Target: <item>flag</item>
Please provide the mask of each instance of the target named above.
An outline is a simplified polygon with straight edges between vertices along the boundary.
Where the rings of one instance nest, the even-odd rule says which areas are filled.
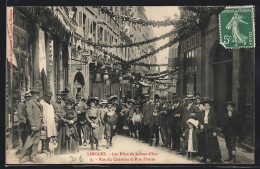
[[[10,17],[13,17],[13,11],[13,7],[8,7],[7,10],[7,19],[6,30],[7,28],[6,33],[6,57],[8,61],[16,67],[18,67],[17,65],[17,61],[15,55],[13,51],[13,18]],[[12,16],[9,15],[11,15],[12,13]]]
[[[39,38],[38,36],[39,40],[39,70],[41,73],[42,69],[43,69],[45,73],[46,76],[46,58],[45,43],[45,37],[44,32],[40,27],[39,29]]]

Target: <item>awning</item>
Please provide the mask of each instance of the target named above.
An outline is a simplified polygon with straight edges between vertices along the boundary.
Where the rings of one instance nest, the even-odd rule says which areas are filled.
[[[149,87],[150,85],[144,82],[139,81],[140,84],[146,87]]]

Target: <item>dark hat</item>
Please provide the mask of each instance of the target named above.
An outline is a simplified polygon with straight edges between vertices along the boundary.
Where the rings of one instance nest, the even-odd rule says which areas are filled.
[[[49,91],[45,92],[46,97],[47,96],[51,96],[49,97],[53,96],[51,91]]]
[[[201,95],[200,94],[200,93],[195,93],[195,97],[199,97],[199,99]]]
[[[81,95],[82,94],[78,93],[76,94],[76,98],[81,97]]]
[[[159,100],[160,96],[158,94],[154,94],[154,98],[158,98]]]
[[[167,97],[166,96],[162,96],[161,99],[162,100],[167,100]]]
[[[109,100],[117,100],[118,99],[117,95],[113,95],[109,97]]]
[[[73,104],[73,100],[70,98],[66,100],[65,103],[67,104],[71,104],[72,105]]]
[[[135,101],[132,99],[130,99],[126,102],[129,103],[133,103],[135,106]]]
[[[31,93],[28,92],[27,94],[26,92],[24,97],[32,97]]]
[[[96,104],[94,105],[98,105],[99,101],[100,100],[95,97],[92,97],[87,100],[87,105],[90,106],[90,103],[93,102]]]
[[[192,95],[186,95],[188,96],[184,99],[189,100],[195,100],[195,97]]]
[[[235,107],[235,103],[232,101],[228,101],[224,104],[227,106],[227,105],[231,105],[231,106]]]
[[[204,105],[208,103],[208,104],[212,105],[214,102],[214,100],[208,97],[204,97],[202,101],[203,106]]]
[[[36,88],[32,88],[30,92],[31,93],[40,93],[40,91]]]

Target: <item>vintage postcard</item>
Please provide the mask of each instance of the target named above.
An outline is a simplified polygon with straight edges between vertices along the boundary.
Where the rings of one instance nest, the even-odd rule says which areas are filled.
[[[81,164],[87,165],[94,164],[254,164],[255,142],[255,6],[7,6],[6,11],[6,120],[6,165]]]

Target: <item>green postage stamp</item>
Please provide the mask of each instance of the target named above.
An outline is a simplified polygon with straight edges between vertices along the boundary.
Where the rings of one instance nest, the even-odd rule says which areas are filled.
[[[220,39],[220,43],[226,48],[251,48],[255,47],[255,36],[254,15],[254,7],[252,6],[235,6],[233,7],[226,7],[219,15],[219,19]]]

